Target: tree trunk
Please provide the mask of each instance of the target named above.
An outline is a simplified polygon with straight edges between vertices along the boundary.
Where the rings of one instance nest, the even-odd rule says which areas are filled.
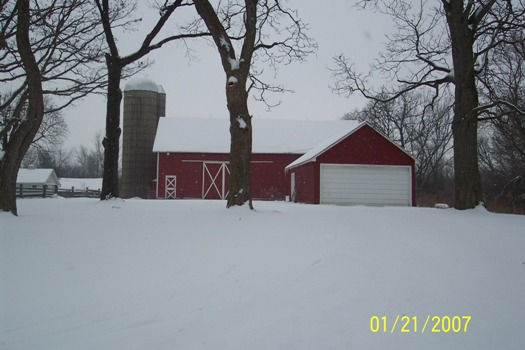
[[[103,181],[100,199],[104,200],[112,198],[119,197],[118,174],[119,146],[119,142],[121,133],[120,122],[120,106],[122,98],[122,92],[120,88],[120,84],[122,69],[120,62],[107,55],[106,57],[108,72],[107,114],[106,117],[106,134],[102,143],[104,147],[104,158]]]
[[[478,166],[477,137],[478,117],[474,110],[479,104],[476,82],[476,74],[474,68],[474,56],[473,52],[474,42],[474,30],[471,30],[468,15],[464,15],[463,1],[451,1],[446,10],[448,26],[450,31],[454,71],[455,93],[454,118],[452,124],[454,147],[455,194],[454,207],[461,210],[475,208],[482,200],[482,191],[480,175]]]
[[[14,152],[7,151],[0,163],[0,193],[3,193],[0,197],[0,209],[3,211],[10,212],[17,216],[16,195],[16,182],[18,171],[21,162],[21,158],[17,163],[17,158],[20,158],[18,154],[13,154]]]
[[[251,193],[251,163],[252,141],[252,125],[247,104],[247,92],[243,83],[236,83],[235,85],[227,84],[226,91],[229,112],[230,114],[230,132],[231,136],[230,155],[230,185],[227,203],[227,207],[237,206],[241,206],[248,202],[250,209],[253,209]]]
[[[246,203],[253,209],[251,193],[251,162],[252,140],[252,125],[247,102],[248,95],[246,85],[250,70],[257,31],[257,0],[245,0],[245,11],[244,15],[246,32],[244,36],[241,54],[237,57],[228,34],[212,5],[206,0],[194,1],[196,9],[211,33],[220,55],[223,68],[226,75],[226,90],[227,104],[230,115],[230,132],[231,136],[230,155],[230,186],[227,203],[227,207],[242,206]]]
[[[454,162],[455,180],[454,191],[455,195],[454,206],[457,209],[471,209],[478,205],[482,200],[482,192],[481,181],[479,173],[477,147],[477,119],[473,118],[468,120],[463,120],[455,117],[452,125],[454,144]],[[462,103],[456,100],[457,105]]]
[[[28,86],[28,103],[25,117],[18,127],[11,136],[6,147],[4,156],[0,162],[0,194],[0,209],[17,215],[16,196],[16,182],[18,171],[23,158],[28,150],[42,122],[44,113],[44,103],[41,76],[41,73],[31,48],[29,37],[30,17],[30,9],[29,0],[22,0],[18,2],[18,20],[16,37],[17,41],[18,51],[26,74]]]

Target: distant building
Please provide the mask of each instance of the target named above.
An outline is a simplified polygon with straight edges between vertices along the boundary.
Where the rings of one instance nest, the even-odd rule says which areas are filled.
[[[60,186],[60,182],[54,170],[50,169],[22,168],[19,169],[16,183],[17,189],[17,195],[21,196],[25,195],[40,195],[44,190],[45,186],[47,194],[52,194],[56,192]]]
[[[149,79],[143,78],[133,78],[125,85],[124,90],[123,133],[122,164],[122,174],[120,194],[124,198],[138,197],[143,198],[155,198],[156,156],[152,151],[159,118],[165,116],[166,95],[162,87]]]

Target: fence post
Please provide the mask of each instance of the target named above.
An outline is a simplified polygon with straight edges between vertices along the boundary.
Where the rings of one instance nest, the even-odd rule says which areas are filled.
[[[58,185],[54,185],[54,193],[55,195],[58,194]]]
[[[20,198],[23,198],[23,184],[20,184],[19,187],[19,192]]]
[[[47,184],[44,184],[43,187],[42,197],[45,198],[46,198],[47,190]]]

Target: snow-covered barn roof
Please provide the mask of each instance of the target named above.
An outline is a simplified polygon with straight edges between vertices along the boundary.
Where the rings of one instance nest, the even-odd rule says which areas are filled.
[[[330,121],[307,121],[252,119],[253,131],[252,153],[297,154],[304,154],[325,141],[344,132],[346,134],[357,128],[360,124],[355,121],[344,121],[340,120]],[[153,152],[178,152],[201,153],[230,153],[230,135],[229,130],[230,124],[228,119],[220,118],[213,119],[209,118],[171,118],[165,117],[160,119],[153,148]]]
[[[19,169],[16,183],[49,184],[55,184],[59,185],[59,181],[53,169],[37,169],[31,168],[27,169],[23,168]]]

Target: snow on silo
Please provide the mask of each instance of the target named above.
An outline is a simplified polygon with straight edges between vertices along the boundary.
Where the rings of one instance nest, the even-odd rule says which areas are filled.
[[[124,87],[124,91],[147,91],[159,93],[164,93],[164,90],[161,85],[156,84],[154,81],[148,78],[140,77],[135,77],[128,81]]]
[[[122,168],[122,183],[121,194],[123,198],[137,197],[144,198],[154,198],[156,171],[156,157],[152,150],[159,118],[165,115],[166,95],[163,88],[150,79],[140,77],[131,79],[125,84],[124,91],[123,133]]]

